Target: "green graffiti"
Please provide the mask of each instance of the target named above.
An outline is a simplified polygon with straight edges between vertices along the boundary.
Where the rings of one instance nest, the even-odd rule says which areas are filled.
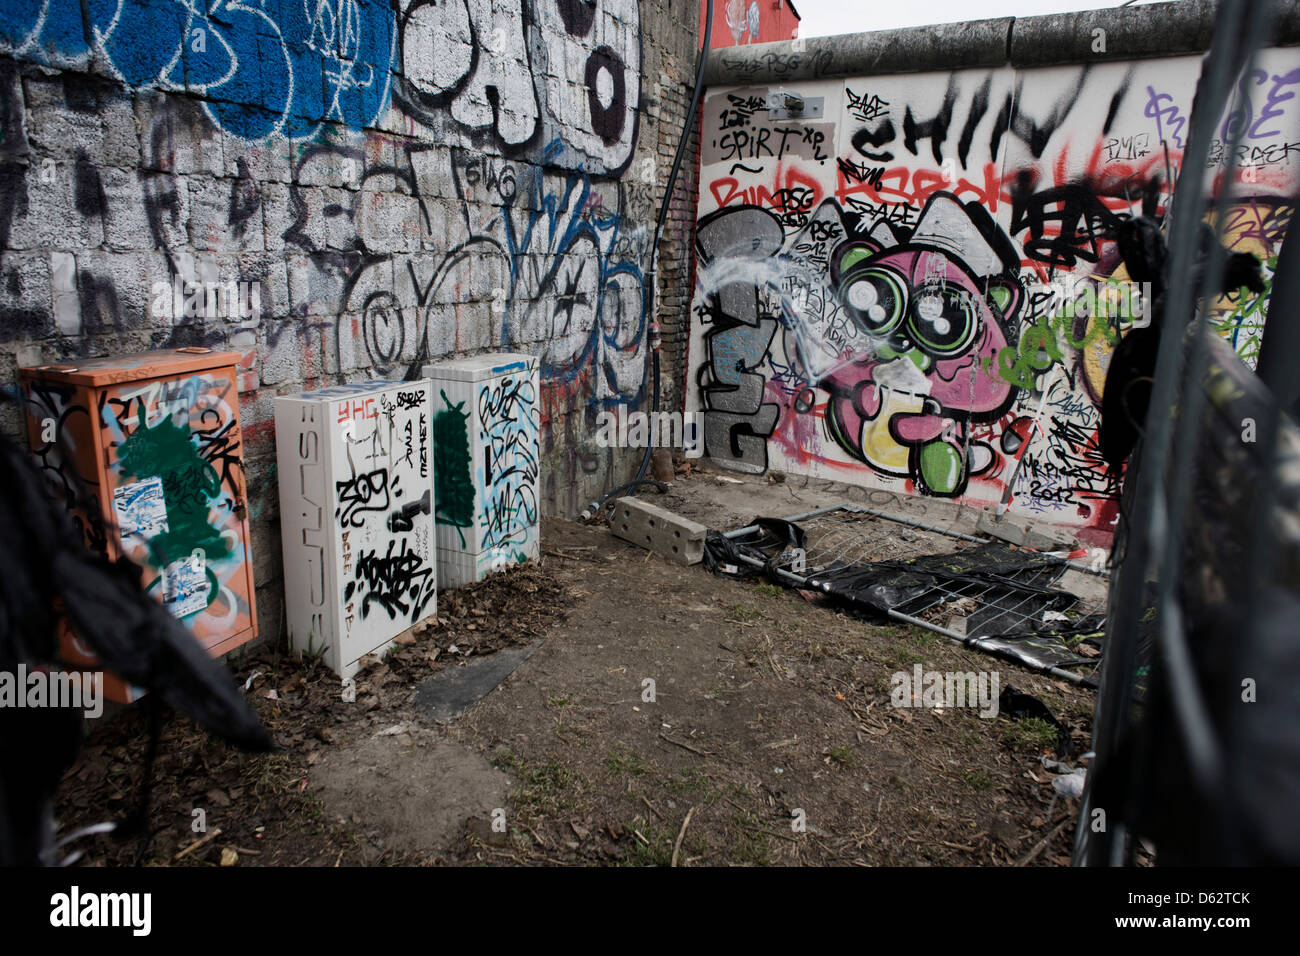
[[[1057,363],[1065,364],[1068,350],[1082,351],[1102,339],[1112,348],[1119,342],[1119,334],[1114,326],[1122,319],[1105,306],[1110,299],[1104,295],[1096,297],[1097,308],[1094,313],[1082,307],[1082,303],[1067,303],[1055,314],[1044,314],[1022,330],[1017,343],[1000,348],[996,356],[984,359],[984,372],[1019,388],[1031,390],[1037,388],[1037,377]],[[1121,311],[1133,311],[1124,306]]]
[[[961,450],[942,440],[928,442],[921,447],[919,458],[919,470],[926,487],[937,493],[944,494],[955,494],[959,489],[963,471],[963,456]]]
[[[452,405],[445,392],[440,390],[445,407],[436,413],[433,420],[433,436],[435,460],[435,519],[437,523],[457,527],[463,549],[466,543],[462,529],[472,526],[475,493],[471,469],[467,423],[469,415],[463,411],[464,402]]]
[[[1254,368],[1258,362],[1273,276],[1276,268],[1277,255],[1266,259],[1264,274],[1264,291],[1258,294],[1242,289],[1225,297],[1223,301],[1230,307],[1212,318],[1216,331],[1230,343],[1239,356],[1249,367]]]
[[[209,519],[210,501],[221,494],[221,479],[215,468],[202,458],[187,426],[177,424],[171,416],[166,416],[155,426],[149,427],[145,421],[145,406],[141,401],[137,417],[137,429],[118,446],[118,457],[123,476],[141,479],[158,476],[163,484],[168,528],[148,541],[152,563],[161,570],[177,560],[190,558],[197,551],[202,553],[210,585],[207,605],[215,599],[219,586],[210,564],[231,554],[231,546]]]

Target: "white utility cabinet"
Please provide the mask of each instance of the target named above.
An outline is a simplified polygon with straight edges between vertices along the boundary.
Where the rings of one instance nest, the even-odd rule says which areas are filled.
[[[539,428],[540,424],[538,359],[528,354],[493,353],[425,365],[421,373],[432,383],[434,445],[436,449],[435,515],[440,583],[445,587],[459,587],[481,579],[490,572],[539,557]]]
[[[343,679],[353,676],[363,656],[387,647],[398,634],[436,612],[437,564],[432,503],[434,482],[433,415],[430,382],[368,381],[275,398],[275,419],[287,620],[292,647],[300,652],[323,653],[324,662]]]

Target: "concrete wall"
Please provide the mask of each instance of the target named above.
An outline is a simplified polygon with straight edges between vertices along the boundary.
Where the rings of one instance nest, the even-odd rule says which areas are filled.
[[[1004,20],[723,51],[713,69],[705,108],[687,408],[703,410],[707,452],[714,461],[745,472],[788,471],[859,483],[881,501],[891,494],[936,495],[979,505],[1000,501],[1010,485],[1013,510],[1104,538],[1116,519],[1118,485],[1106,472],[1097,445],[1100,399],[1111,349],[1142,314],[1109,232],[1129,214],[1165,215],[1186,142],[1200,55],[1152,56],[1159,51],[1199,49],[1209,39],[1209,5],[1191,2],[1064,17]],[[1206,184],[1221,187],[1225,144],[1237,129],[1243,136],[1233,194],[1220,207],[1232,246],[1259,254],[1269,276],[1300,185],[1300,49],[1279,46],[1264,53],[1217,124]],[[1226,336],[1249,363],[1255,358],[1267,295],[1221,298],[1213,308]],[[1280,25],[1277,43],[1294,40],[1294,8]]]
[[[594,446],[595,416],[601,408],[648,400],[648,244],[693,81],[698,0],[397,0],[283,0],[195,7],[156,0],[0,0],[0,380],[12,384],[15,366],[151,348],[202,345],[241,352],[240,395],[263,635],[279,630],[281,581],[271,399],[275,394],[372,377],[399,377],[422,361],[489,350],[529,351],[542,361],[542,511],[571,514],[631,472],[638,454]],[[659,262],[660,318],[669,352],[685,350],[690,175],[681,184]],[[187,295],[194,283],[240,284],[234,307]],[[669,403],[680,404],[679,372],[667,375]]]

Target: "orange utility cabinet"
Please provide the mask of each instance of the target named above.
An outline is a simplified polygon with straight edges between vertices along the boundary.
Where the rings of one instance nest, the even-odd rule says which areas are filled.
[[[123,554],[144,568],[143,583],[214,657],[256,637],[255,592],[247,515],[237,381],[237,354],[202,348],[181,348],[19,369],[30,447],[55,494],[63,499],[90,547],[114,559]],[[76,669],[100,670],[99,661],[73,632],[66,630],[59,638],[62,662]],[[129,703],[143,692],[106,672],[103,691],[108,698]],[[89,509],[79,498],[74,473],[98,507]]]

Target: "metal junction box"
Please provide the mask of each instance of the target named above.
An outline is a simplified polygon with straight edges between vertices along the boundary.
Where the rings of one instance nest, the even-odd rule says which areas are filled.
[[[308,654],[321,653],[326,664],[345,680],[355,674],[364,655],[386,648],[398,634],[436,612],[437,568],[433,513],[434,466],[429,382],[370,381],[275,398],[275,422],[288,631],[294,649]]]
[[[540,413],[538,359],[526,354],[494,353],[423,366],[423,373],[432,383],[437,474],[435,504],[439,573],[443,586],[455,588],[481,579],[490,572],[539,557],[538,495]]]
[[[237,379],[238,354],[202,348],[181,348],[20,369],[30,447],[54,491],[66,503],[90,547],[114,559],[123,554],[144,568],[144,584],[213,656],[225,653],[257,636],[255,592],[249,542]],[[99,670],[97,657],[70,630],[60,636],[60,657],[70,667]],[[105,695],[111,699],[129,703],[143,692],[114,675],[105,673]],[[79,475],[104,521],[96,520],[78,497],[72,474]]]

